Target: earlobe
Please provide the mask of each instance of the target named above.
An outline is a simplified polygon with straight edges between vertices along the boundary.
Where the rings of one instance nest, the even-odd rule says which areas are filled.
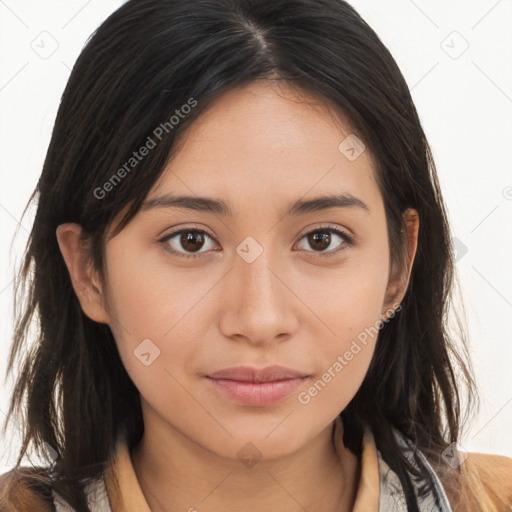
[[[101,287],[95,280],[90,269],[90,261],[87,246],[83,244],[81,239],[82,229],[79,224],[71,223],[66,223],[57,227],[56,234],[58,244],[70,276],[71,282],[82,308],[85,314],[94,321],[102,323],[109,323],[109,316],[104,307]]]

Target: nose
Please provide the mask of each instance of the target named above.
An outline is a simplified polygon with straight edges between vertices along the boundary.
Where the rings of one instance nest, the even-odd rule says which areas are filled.
[[[258,258],[250,263],[237,256],[234,260],[234,268],[226,275],[222,293],[224,298],[220,327],[225,336],[235,340],[243,340],[254,345],[268,345],[277,339],[285,340],[291,337],[296,331],[298,325],[297,306],[300,302],[288,285],[290,273],[282,263],[278,262],[279,258],[269,258],[268,252],[264,250]]]

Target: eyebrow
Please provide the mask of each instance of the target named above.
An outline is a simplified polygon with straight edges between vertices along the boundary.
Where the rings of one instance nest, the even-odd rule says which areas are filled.
[[[231,217],[234,217],[234,212],[230,205],[223,200],[206,197],[168,194],[159,195],[145,201],[142,206],[142,211],[146,211],[158,208],[182,208],[202,212]],[[305,200],[300,199],[291,204],[285,214],[295,216],[320,211],[331,208],[360,208],[369,214],[370,208],[361,200],[349,193],[345,192],[338,194],[321,196],[316,198]]]

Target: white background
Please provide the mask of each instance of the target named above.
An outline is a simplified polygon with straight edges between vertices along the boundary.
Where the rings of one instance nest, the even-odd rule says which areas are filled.
[[[482,408],[460,443],[467,450],[512,456],[512,326],[512,274],[510,270],[512,253],[512,0],[453,1],[429,0],[352,0],[352,4],[379,35],[397,61],[409,85],[425,131],[432,147],[454,235],[467,250],[457,264],[467,316],[471,353],[481,397]],[[107,16],[123,3],[119,0],[59,1],[0,0],[0,364],[2,380],[13,328],[12,303],[14,265],[18,263],[31,226],[34,209],[20,223],[22,211],[39,178],[58,105],[71,68],[87,38]],[[0,472],[10,466],[17,448],[15,433],[2,440]],[[5,417],[10,383],[0,385],[0,421]],[[55,48],[50,56],[37,54]],[[19,232],[12,246],[14,231],[19,226]]]

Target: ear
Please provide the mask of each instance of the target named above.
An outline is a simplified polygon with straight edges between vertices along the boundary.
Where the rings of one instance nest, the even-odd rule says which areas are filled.
[[[79,224],[69,223],[59,225],[56,231],[57,240],[66,265],[68,269],[73,287],[85,314],[94,321],[102,323],[110,323],[110,318],[104,306],[103,293],[99,280],[90,269],[91,265],[88,248],[81,240],[82,229]]]
[[[391,276],[386,293],[386,298],[382,313],[384,316],[387,311],[389,317],[390,310],[394,311],[402,300],[407,290],[409,282],[413,264],[417,249],[419,226],[419,215],[415,209],[409,208],[402,213],[405,226],[405,234],[402,228],[402,234],[405,238],[406,253],[406,268],[402,270],[401,275]]]

